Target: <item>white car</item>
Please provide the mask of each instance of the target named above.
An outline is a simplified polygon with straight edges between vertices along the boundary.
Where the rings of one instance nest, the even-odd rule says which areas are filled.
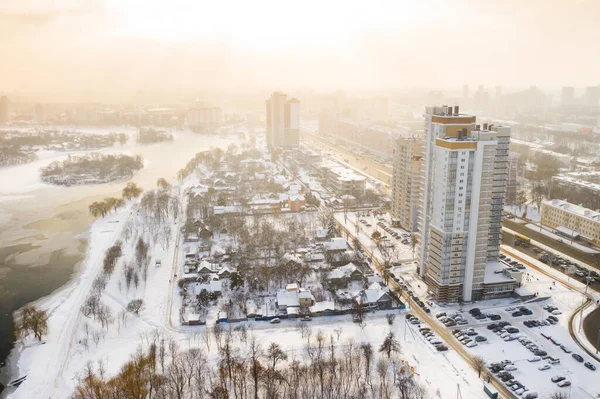
[[[270,320],[271,325],[272,324],[276,324],[281,322],[282,321],[278,318],[274,318]]]
[[[554,315],[561,315],[562,313],[562,312],[558,310],[555,310],[551,312],[553,316]]]
[[[538,370],[543,371],[550,369],[552,367],[548,364],[545,364],[543,365],[539,367],[538,366]]]
[[[538,356],[533,356],[535,357],[532,357],[528,359],[526,359],[530,362],[537,362],[541,360],[542,359]]]
[[[517,369],[517,367],[513,365],[509,365],[505,366],[504,370],[507,371],[516,371]]]
[[[468,343],[467,342],[466,347],[470,348],[478,346],[476,345],[478,344],[474,341]]]

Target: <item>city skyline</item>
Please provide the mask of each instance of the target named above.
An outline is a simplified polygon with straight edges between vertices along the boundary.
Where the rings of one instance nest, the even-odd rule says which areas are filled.
[[[236,2],[211,4],[177,1],[167,9],[158,2],[128,2],[124,4],[110,0],[88,2],[84,7],[71,0],[63,0],[50,4],[10,1],[0,6],[0,50],[5,54],[4,71],[0,78],[0,92],[22,91],[74,98],[121,98],[141,90],[200,90],[209,91],[312,87],[317,89],[386,90],[420,87],[452,88],[459,92],[464,84],[505,87],[504,92],[533,85],[558,92],[562,86],[584,87],[600,83],[595,66],[600,60],[596,47],[598,34],[593,27],[593,17],[598,14],[600,5],[593,1],[533,1],[524,9],[516,1],[480,3],[468,0],[449,3],[438,1],[423,3],[383,1],[368,5],[332,2],[319,8],[311,2],[293,10],[294,18],[282,18],[291,13],[290,7],[271,2],[252,5]],[[540,54],[558,55],[549,63]],[[435,73],[441,64],[448,73]],[[473,53],[473,48],[481,48],[481,54]]]

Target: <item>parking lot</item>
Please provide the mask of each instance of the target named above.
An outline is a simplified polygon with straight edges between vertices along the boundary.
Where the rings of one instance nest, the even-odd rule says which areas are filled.
[[[526,284],[530,290],[540,291],[540,297],[552,296],[544,300],[535,299],[528,303],[516,303],[514,298],[479,302],[461,309],[458,305],[444,308],[436,307],[433,311],[439,323],[443,324],[453,331],[453,336],[474,354],[481,357],[485,361],[486,371],[500,380],[519,397],[536,396],[540,398],[549,398],[555,392],[563,390],[573,398],[594,397],[600,393],[600,386],[597,382],[600,372],[596,370],[600,365],[584,353],[571,338],[568,329],[569,316],[581,301],[581,295],[562,286],[554,285],[550,279],[538,273],[533,272]],[[456,325],[447,321],[452,320]]]

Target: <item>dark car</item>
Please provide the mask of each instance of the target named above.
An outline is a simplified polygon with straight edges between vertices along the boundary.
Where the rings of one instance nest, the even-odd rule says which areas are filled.
[[[572,354],[572,357],[576,360],[581,363],[582,362],[585,360],[579,355],[577,354]]]
[[[435,347],[437,351],[447,351],[448,349],[448,347],[444,345],[439,345]]]
[[[534,354],[534,355],[542,357],[543,356],[547,356],[547,352],[543,350],[537,350],[533,352]]]
[[[494,323],[493,323],[487,326],[488,331],[489,330],[492,330],[498,327],[498,324]]]
[[[518,317],[523,316],[523,313],[519,311],[515,312],[513,312],[512,315],[514,317]]]
[[[596,367],[590,362],[586,362],[584,363],[585,367],[586,367],[591,370],[594,371],[596,370]]]
[[[475,339],[476,342],[484,342],[488,340],[485,337],[481,336],[476,336]]]
[[[506,330],[507,332],[512,334],[520,332],[519,331],[519,329],[514,327],[507,327]]]
[[[566,379],[565,377],[561,376],[555,376],[551,378],[551,381],[555,383],[561,382],[562,381]]]
[[[494,321],[499,320],[502,318],[500,317],[502,316],[498,315],[495,314],[491,316],[490,319]]]

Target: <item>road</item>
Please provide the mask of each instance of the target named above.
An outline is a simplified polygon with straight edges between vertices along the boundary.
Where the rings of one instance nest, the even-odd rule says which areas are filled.
[[[600,270],[600,256],[597,254],[592,254],[580,251],[571,246],[566,243],[559,242],[535,230],[527,228],[524,224],[518,223],[504,218],[502,222],[504,226],[514,231],[524,235],[530,238],[556,250],[557,251],[579,260],[590,265]]]
[[[447,328],[439,324],[435,319],[425,312],[422,308],[417,305],[413,306],[411,298],[393,279],[389,279],[388,284],[393,292],[400,292],[402,298],[412,307],[412,313],[416,315],[420,320],[425,321],[448,346],[453,349],[473,368],[473,356],[451,335],[451,331]],[[504,399],[517,397],[506,387],[497,380],[493,375],[491,382]],[[369,249],[363,246],[364,251],[372,258],[371,267],[375,266],[376,270],[383,275],[384,267],[377,259]],[[354,240],[355,237],[343,224],[336,220],[338,227]]]
[[[595,359],[600,362],[600,357],[586,348],[580,341],[578,336],[574,333],[573,322],[576,315],[582,310],[592,305],[593,301],[592,291],[589,292],[574,285],[568,279],[566,280],[530,262],[521,255],[517,249],[512,249],[509,251],[502,249],[503,253],[531,268],[542,274],[547,276],[566,287],[579,293],[586,297],[586,301],[573,312],[569,320],[569,332],[572,338],[582,350]]]

